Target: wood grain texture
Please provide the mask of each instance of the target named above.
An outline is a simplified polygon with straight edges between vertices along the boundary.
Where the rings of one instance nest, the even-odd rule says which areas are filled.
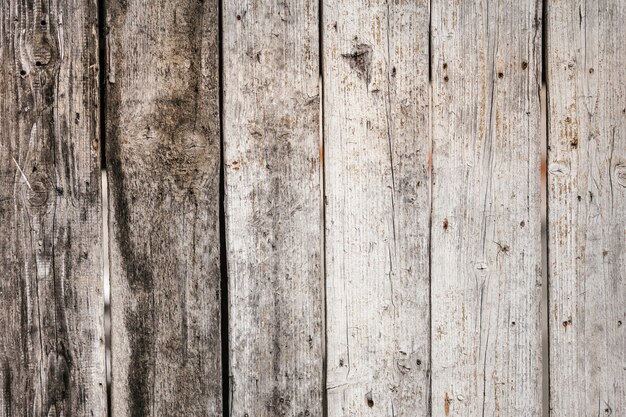
[[[547,67],[549,132],[548,137],[548,218],[550,362],[550,407],[552,416],[626,416],[626,179],[626,28],[626,5],[619,1],[602,0],[597,2],[576,2],[556,1],[548,3]]]
[[[541,349],[540,316],[541,258],[540,231],[540,86],[541,4],[534,0],[491,2],[465,2],[438,0],[432,3],[433,170],[432,211],[432,416],[538,416],[541,412]]]
[[[326,0],[323,4],[324,155],[325,167],[326,222],[327,388],[329,416],[429,416],[429,195],[430,175],[428,161],[430,148],[429,131],[429,1],[344,1]]]
[[[218,5],[216,1],[134,1],[107,2],[108,33],[107,116],[107,156],[110,192],[110,248],[112,335],[112,416],[219,416],[222,412],[220,322],[219,162],[220,158],[218,46]]]
[[[0,3],[0,382],[0,416],[106,416],[102,281],[100,177],[97,10],[96,1],[63,0],[44,2],[4,0]]]
[[[280,2],[228,1],[223,6],[223,46],[225,202],[228,275],[229,279],[230,416],[322,416],[323,380],[322,338],[323,298],[319,110],[318,1],[288,0]]]

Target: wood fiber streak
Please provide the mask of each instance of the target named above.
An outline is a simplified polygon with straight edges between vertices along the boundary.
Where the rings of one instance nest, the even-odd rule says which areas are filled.
[[[1,0],[0,5],[0,393],[0,417],[25,416],[106,416],[101,239],[100,160],[98,70],[98,37],[97,6],[95,1],[53,0],[44,2]]]
[[[432,329],[432,416],[539,416],[541,412],[541,348],[540,315],[541,274],[540,161],[541,3],[534,0],[522,0],[469,2],[452,0],[435,0],[432,5],[433,171],[432,208]]]
[[[626,416],[626,81],[626,3],[615,0],[594,1],[552,1],[548,3],[547,30],[548,133],[548,222],[550,365],[550,407],[552,416]]]
[[[326,235],[327,374],[328,416],[428,416],[430,395],[429,262],[430,169],[429,164],[429,1],[347,1],[325,0],[323,4],[324,148],[326,211],[325,221]]]
[[[114,417],[175,416],[218,416],[222,413],[220,317],[219,168],[220,159],[218,45],[218,1],[146,1],[132,0],[107,2],[107,142],[107,157],[110,193],[110,247],[112,334],[112,409]]]
[[[320,135],[319,131],[320,113],[318,27],[319,2],[310,0],[289,0],[280,2],[230,1],[223,3],[223,98],[226,237],[229,290],[230,415],[240,417],[323,416],[323,302]]]

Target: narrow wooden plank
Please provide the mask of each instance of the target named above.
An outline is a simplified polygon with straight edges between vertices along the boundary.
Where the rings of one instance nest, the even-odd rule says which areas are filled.
[[[327,387],[329,416],[429,416],[429,332],[429,188],[430,184],[429,155],[429,1],[347,1],[327,0],[323,2],[324,88],[324,123],[326,222]]]
[[[603,0],[592,2],[559,0],[548,3],[547,67],[549,124],[548,145],[548,205],[550,365],[550,414],[557,416],[626,416],[626,289],[626,126],[626,4],[616,0]]]
[[[231,416],[321,416],[323,387],[322,334],[322,263],[319,107],[318,2],[310,0],[290,0],[279,2],[252,2],[236,0],[223,3],[223,46],[225,199],[227,258],[229,282],[230,406]]]
[[[451,0],[435,0],[432,7],[433,168],[432,213],[432,416],[538,416],[541,412],[541,343],[540,310],[541,278],[540,159],[541,3],[533,0],[474,3]]]
[[[98,68],[97,6],[95,1],[61,0],[38,2],[3,0],[0,4],[0,382],[0,416],[106,416],[101,240],[100,163]]]
[[[112,416],[220,416],[222,407],[220,334],[219,189],[220,138],[219,133],[218,2],[189,0],[158,2],[133,0],[107,3],[109,62],[107,80],[107,157],[110,192],[110,232],[112,339]]]

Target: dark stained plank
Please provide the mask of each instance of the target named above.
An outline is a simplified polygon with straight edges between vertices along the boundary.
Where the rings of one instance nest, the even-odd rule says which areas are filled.
[[[288,0],[280,2],[226,1],[223,10],[225,205],[229,292],[231,415],[240,417],[323,416],[323,327],[322,220],[320,146],[320,120],[318,20],[319,9],[318,0]]]
[[[218,75],[218,1],[132,1],[107,2],[108,33],[107,116],[107,163],[110,191],[110,234],[112,337],[112,416],[221,416],[222,401],[221,386],[219,229],[219,163],[220,157]]]
[[[106,416],[101,238],[100,164],[97,6],[95,1],[54,0],[47,2],[4,0],[0,4],[0,413],[2,417],[25,416]]]

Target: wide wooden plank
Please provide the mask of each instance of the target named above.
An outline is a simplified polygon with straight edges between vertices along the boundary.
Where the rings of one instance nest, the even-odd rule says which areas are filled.
[[[308,0],[288,0],[280,2],[252,2],[237,0],[223,3],[223,98],[226,237],[229,292],[230,416],[322,416],[323,388],[322,334],[323,300],[319,109],[318,1]]]
[[[34,2],[3,0],[0,4],[0,385],[0,416],[106,416],[101,240],[100,161],[97,6],[95,1],[61,0]]]
[[[408,2],[326,0],[323,4],[324,154],[326,210],[325,222],[326,232],[327,378],[328,416],[429,416],[430,333],[429,328],[429,192],[430,182],[429,155],[429,1]]]
[[[550,409],[553,416],[626,416],[626,289],[626,44],[626,4],[618,0],[603,0],[592,2],[558,0],[548,2],[547,68],[549,133],[548,138],[548,221],[550,361]]]
[[[433,173],[432,206],[432,416],[538,416],[541,412],[541,345],[540,322],[541,266],[540,221],[540,158],[541,2],[530,0],[475,3],[452,0],[437,0],[432,3]]]
[[[107,162],[110,192],[110,253],[112,336],[112,416],[213,416],[222,414],[220,318],[219,165],[220,159],[218,45],[218,2],[189,0],[156,2],[132,0],[107,2],[108,34],[107,113]]]

